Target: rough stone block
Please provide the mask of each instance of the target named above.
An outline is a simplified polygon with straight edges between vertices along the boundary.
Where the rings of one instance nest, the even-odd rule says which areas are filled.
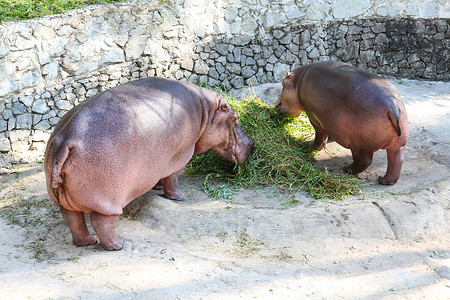
[[[50,111],[50,110],[49,106],[48,106],[46,101],[41,99],[42,100],[39,100],[35,101],[32,107],[32,111],[36,113],[43,114],[45,114]]]
[[[6,136],[4,133],[0,133],[0,152],[7,152],[11,151],[11,145],[10,141]]]
[[[17,116],[16,119],[16,128],[19,129],[31,129],[32,125],[32,115],[29,113],[25,113],[25,114]]]

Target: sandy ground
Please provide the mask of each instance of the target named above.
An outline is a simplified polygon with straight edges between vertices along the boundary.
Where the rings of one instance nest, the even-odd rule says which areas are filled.
[[[384,173],[386,166],[385,151],[377,152],[373,163],[366,172],[359,175],[366,183],[361,194],[336,202],[312,199],[302,192],[296,195],[297,204],[285,207],[286,196],[274,194],[272,190],[243,190],[236,192],[233,200],[211,200],[201,190],[201,180],[182,178],[181,187],[188,197],[182,202],[170,201],[160,196],[159,192],[152,191],[130,203],[118,225],[118,231],[126,240],[123,251],[106,252],[98,245],[81,248],[72,245],[69,230],[46,193],[42,163],[32,162],[40,153],[17,155],[12,161],[0,156],[0,254],[0,299],[274,299],[450,299],[450,83],[393,80],[408,108],[411,132],[401,179],[391,187],[376,185],[376,177]],[[350,152],[331,142],[317,157],[319,164],[334,172],[351,162]],[[276,101],[281,85],[265,85],[254,88],[257,95],[268,101]]]

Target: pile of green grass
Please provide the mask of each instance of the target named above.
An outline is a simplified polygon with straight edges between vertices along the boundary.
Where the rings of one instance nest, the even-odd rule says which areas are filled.
[[[185,169],[186,175],[207,175],[202,188],[213,197],[231,197],[230,189],[243,187],[252,188],[273,187],[282,192],[287,192],[292,195],[301,190],[308,192],[313,198],[320,198],[341,199],[359,191],[359,181],[351,177],[341,174],[332,174],[327,171],[320,170],[315,166],[314,154],[308,147],[308,142],[315,133],[307,118],[304,114],[296,118],[286,118],[280,115],[273,106],[268,105],[254,96],[241,100],[237,100],[227,96],[228,102],[239,115],[239,122],[246,133],[255,143],[254,151],[244,165],[233,165],[225,161],[210,151],[193,157]],[[210,180],[224,183],[211,189]]]
[[[106,4],[126,1],[124,0],[0,0],[0,23],[13,21],[24,20],[41,17],[48,15],[63,13],[73,9],[80,8],[89,5],[102,4]]]

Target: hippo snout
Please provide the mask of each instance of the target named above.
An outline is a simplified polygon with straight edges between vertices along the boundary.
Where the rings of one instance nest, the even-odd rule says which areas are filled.
[[[243,163],[247,160],[251,153],[254,147],[254,143],[244,132],[239,124],[236,124],[236,128],[237,142],[235,150],[235,156],[238,164],[242,164]]]
[[[281,107],[281,97],[276,101],[275,106],[276,109],[280,109]]]
[[[282,102],[282,98],[281,95],[277,101],[274,106],[276,110],[279,114],[285,115],[286,113],[285,109],[283,107]]]

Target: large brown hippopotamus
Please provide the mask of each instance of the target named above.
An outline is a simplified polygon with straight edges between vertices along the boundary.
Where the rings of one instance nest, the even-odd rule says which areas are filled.
[[[355,68],[348,64],[341,62],[321,62],[310,64],[299,68],[289,73],[283,81],[283,91],[275,106],[283,113],[294,117],[305,111],[315,131],[315,139],[311,147],[319,151],[326,145],[328,136],[342,146],[351,150],[354,163],[344,168],[345,172],[355,174],[362,172],[371,164],[374,151],[384,148],[387,152],[388,167],[385,176],[377,178],[380,183],[390,185],[396,183],[400,175],[404,153],[404,147],[408,139],[409,129],[407,113],[399,94],[393,85],[381,77]]]
[[[117,237],[115,227],[122,210],[130,201],[152,189],[158,182],[162,183],[165,196],[170,199],[180,200],[183,196],[178,187],[177,175],[192,157],[209,149],[233,163],[242,163],[248,158],[254,143],[247,137],[237,122],[237,115],[222,96],[208,89],[184,82],[154,77],[130,82],[106,91],[87,100],[70,110],[61,118],[48,142],[45,154],[45,170],[48,193],[55,204],[59,206],[65,223],[69,226],[75,245],[80,246],[95,244],[97,239],[88,232],[83,212],[90,213],[90,221],[103,248],[109,250],[120,250],[123,245],[123,239]]]

